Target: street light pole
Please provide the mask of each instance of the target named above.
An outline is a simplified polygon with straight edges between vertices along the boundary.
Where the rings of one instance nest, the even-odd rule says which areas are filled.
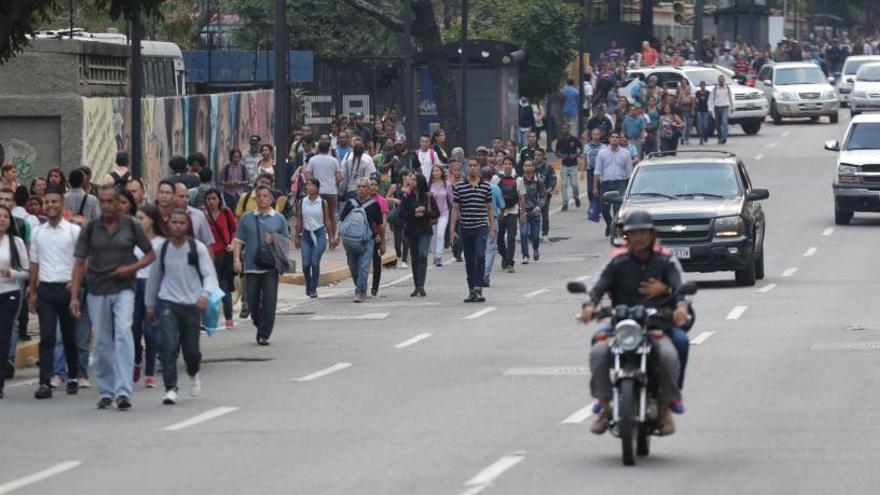
[[[470,156],[467,145],[468,137],[467,123],[468,121],[468,107],[467,103],[468,91],[468,28],[469,6],[469,0],[462,0],[461,3],[461,89],[460,93],[461,95],[461,121],[460,125],[461,131],[462,147],[465,151],[465,156]]]
[[[414,108],[413,102],[414,94],[412,58],[413,53],[412,48],[412,25],[413,21],[411,0],[405,0],[403,7],[403,21],[404,25],[403,40],[403,73],[402,82],[403,86],[402,117],[404,120],[406,138],[408,143],[413,143],[415,127]]]
[[[135,13],[130,20],[131,35],[130,40],[130,71],[129,75],[131,110],[131,165],[133,177],[138,178],[142,177],[143,168],[142,137],[142,117],[141,100],[143,93],[143,78],[141,53],[142,28],[139,13]]]
[[[73,0],[68,0],[69,34],[69,39],[73,39],[74,21],[74,15]]]
[[[703,54],[703,48],[702,44],[703,34],[703,0],[695,0],[694,7],[694,18],[693,35],[696,53],[696,57],[702,64]]]
[[[276,188],[283,191],[287,190],[286,158],[288,154],[286,143],[287,139],[289,122],[288,111],[289,97],[287,83],[288,32],[286,23],[285,0],[274,0],[274,47],[275,53],[274,94],[274,134],[273,139],[274,143],[276,164],[275,183]]]

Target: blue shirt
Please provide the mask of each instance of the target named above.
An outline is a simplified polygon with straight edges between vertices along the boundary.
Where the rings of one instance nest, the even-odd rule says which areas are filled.
[[[337,157],[340,162],[344,161],[346,157],[352,150],[353,149],[349,146],[341,147],[337,146],[336,153],[337,151]]]
[[[598,153],[595,171],[595,175],[600,176],[602,182],[629,179],[633,171],[632,158],[628,149],[620,147],[615,151],[609,146],[604,148]]]
[[[494,214],[496,221],[498,218],[501,210],[504,209],[505,205],[503,197],[502,192],[499,186],[495,184],[490,184],[492,193]]]
[[[564,97],[563,112],[563,116],[570,117],[576,116],[577,110],[577,103],[579,95],[579,92],[574,86],[567,85],[562,88],[561,93]]]
[[[640,80],[636,80],[633,84],[630,90],[630,97],[634,100],[639,101],[641,94],[641,90],[644,83]]]
[[[256,252],[260,244],[265,242],[265,234],[270,233],[277,233],[289,238],[290,234],[288,225],[283,215],[276,213],[273,208],[269,214],[257,216],[258,210],[251,211],[246,213],[238,224],[236,238],[244,244],[244,269],[246,273],[263,273],[268,272],[268,270],[257,268],[255,261]],[[259,221],[260,238],[257,237],[257,228],[256,221]]]
[[[640,116],[634,117],[627,115],[624,120],[621,127],[622,130],[629,139],[640,139],[647,125],[644,118]]]
[[[600,142],[599,143],[595,143],[591,141],[585,146],[584,153],[586,157],[587,161],[587,166],[588,170],[594,170],[596,163],[596,157],[598,153],[604,146],[604,144]]]

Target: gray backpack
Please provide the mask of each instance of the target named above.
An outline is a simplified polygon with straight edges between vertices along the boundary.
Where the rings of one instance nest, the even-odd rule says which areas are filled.
[[[372,198],[361,205],[359,205],[355,199],[349,199],[353,207],[342,223],[340,229],[340,235],[342,239],[342,243],[345,250],[355,252],[361,252],[364,247],[364,242],[372,239],[373,233],[365,209],[376,202]]]

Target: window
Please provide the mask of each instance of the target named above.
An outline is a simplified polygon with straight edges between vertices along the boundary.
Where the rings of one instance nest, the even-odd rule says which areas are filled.
[[[842,149],[846,151],[859,150],[875,150],[880,149],[880,123],[866,122],[853,124],[848,137]]]
[[[678,197],[690,195],[715,195],[725,197],[736,197],[740,195],[741,188],[736,172],[730,164],[677,164],[673,165],[657,165],[637,168],[628,195],[651,197],[656,193],[674,197]]]
[[[821,70],[817,65],[812,67],[802,67],[782,68],[777,71],[775,84],[780,86],[802,84],[822,84],[826,83],[825,77]]]

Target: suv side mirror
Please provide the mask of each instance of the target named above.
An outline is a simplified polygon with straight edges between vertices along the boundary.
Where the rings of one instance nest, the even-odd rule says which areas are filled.
[[[764,189],[756,188],[748,192],[747,197],[748,201],[757,201],[769,199],[770,195],[768,190]]]
[[[773,85],[771,80],[769,79],[765,79],[764,81],[763,79],[763,84],[767,86],[771,86]]]
[[[824,146],[825,150],[834,151],[840,151],[839,142],[836,140],[826,140]]]
[[[620,205],[623,201],[623,197],[619,191],[609,191],[603,194],[603,202],[613,205]]]

